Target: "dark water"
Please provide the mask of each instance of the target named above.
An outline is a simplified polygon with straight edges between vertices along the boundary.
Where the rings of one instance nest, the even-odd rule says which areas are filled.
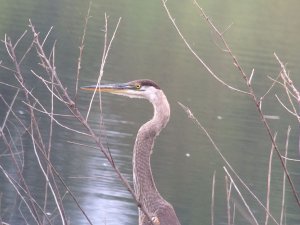
[[[268,165],[271,143],[252,101],[248,96],[231,91],[213,79],[188,50],[174,29],[160,1],[104,1],[93,2],[86,37],[80,81],[80,85],[96,83],[103,46],[104,13],[108,15],[109,36],[111,36],[118,20],[122,18],[104,70],[103,81],[122,82],[142,78],[154,79],[165,92],[171,105],[171,116],[170,123],[157,139],[152,157],[153,171],[159,192],[174,206],[182,224],[211,224],[211,188],[214,171],[216,174],[214,224],[227,224],[227,217],[224,163],[203,132],[194,125],[177,103],[179,101],[188,106],[207,129],[227,159],[238,174],[265,205],[266,199]],[[299,63],[300,54],[299,35],[300,20],[299,15],[300,4],[296,1],[254,1],[250,2],[222,1],[204,1],[198,2],[219,29],[224,30],[232,24],[225,37],[248,75],[254,67],[253,87],[259,98],[267,91],[273,82],[267,76],[275,78],[279,74],[280,68],[273,54],[275,52],[287,65],[296,86],[300,81],[298,74],[300,70]],[[93,141],[85,136],[54,126],[52,150],[52,162],[74,194],[93,224],[137,224],[137,209],[129,193],[119,180],[99,150],[69,143],[76,142],[94,146]],[[49,48],[56,39],[56,64],[59,75],[70,92],[74,92],[75,77],[80,41],[83,30],[84,19],[89,5],[89,1],[5,1],[1,0],[1,14],[0,32],[1,40],[7,33],[14,41],[26,29],[30,18],[43,37],[53,25],[53,30],[48,40]],[[131,168],[132,148],[136,133],[140,125],[152,116],[152,106],[146,101],[108,95],[102,95],[104,128],[104,141],[109,147],[118,166],[126,178],[131,181]],[[213,33],[192,1],[169,1],[168,5],[178,25],[200,57],[225,81],[235,87],[246,90],[246,86],[230,57],[222,52],[218,38]],[[276,116],[268,121],[273,132],[277,132],[277,139],[280,152],[284,150],[287,128],[291,126],[289,157],[298,159],[298,121],[283,109],[276,99],[275,94],[286,100],[282,87],[277,84],[264,100],[262,107],[265,114]],[[19,133],[17,122],[12,119],[9,126],[17,145],[23,144],[25,155],[20,154],[19,162],[24,162],[24,176],[38,203],[43,204],[45,182],[36,160],[30,137]],[[9,182],[1,172],[0,178],[1,206],[1,219],[10,224],[25,224],[25,217],[29,224],[35,224]],[[278,158],[274,155],[273,161],[271,187],[271,213],[278,222],[280,217],[283,173]],[[39,82],[30,75],[30,69],[38,69],[36,62],[29,57],[24,66],[31,86],[45,105],[49,104],[49,98]],[[300,224],[299,210],[287,185],[285,213],[286,224]],[[70,196],[66,194],[64,201],[64,208],[71,224],[88,224]],[[235,224],[254,224],[238,195],[233,194],[232,209],[235,205]],[[263,210],[244,188],[237,183],[260,225],[265,223],[265,215]],[[14,175],[14,168],[2,141],[0,165]],[[14,109],[25,123],[29,125],[28,110],[22,102],[22,94]],[[297,190],[300,190],[299,173],[299,162],[289,162],[289,168]],[[99,108],[95,103],[88,121],[99,134]],[[80,110],[85,114],[92,94],[80,92],[78,101]],[[15,90],[0,84],[0,93],[7,101],[11,101]],[[61,224],[51,198],[48,209],[54,224]],[[7,72],[0,70],[1,82],[15,83]],[[63,123],[79,129],[80,125],[75,120],[65,117]],[[2,62],[9,62],[3,44],[0,50]],[[41,122],[43,135],[47,136],[50,124]],[[8,108],[0,107],[1,124]],[[69,112],[58,105],[57,110],[65,113]],[[61,194],[66,192],[61,184]],[[29,40],[29,33],[24,42]],[[22,135],[22,142],[17,138]],[[276,224],[270,220],[269,224]]]

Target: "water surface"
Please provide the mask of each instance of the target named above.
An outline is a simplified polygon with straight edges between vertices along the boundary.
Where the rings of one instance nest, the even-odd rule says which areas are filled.
[[[179,101],[190,107],[194,114],[204,125],[230,163],[258,197],[265,203],[266,195],[268,163],[271,143],[250,97],[229,90],[216,81],[191,54],[174,29],[160,1],[137,1],[115,2],[103,1],[93,2],[86,37],[80,81],[80,85],[96,83],[103,46],[104,13],[108,15],[109,37],[120,16],[121,23],[106,63],[103,80],[107,82],[122,82],[143,78],[155,80],[165,92],[170,102],[172,114],[169,124],[156,141],[152,162],[153,171],[159,192],[174,206],[182,224],[197,225],[211,223],[211,187],[213,174],[216,173],[215,205],[214,214],[215,224],[227,224],[227,218],[224,163],[205,135],[187,116],[177,103]],[[253,87],[258,96],[262,96],[272,84],[268,76],[276,77],[281,69],[273,55],[275,51],[287,65],[296,85],[299,81],[299,14],[300,4],[296,1],[255,1],[249,2],[228,0],[224,1],[204,1],[198,2],[219,29],[224,30],[231,25],[225,36],[248,76],[254,67]],[[78,142],[88,145],[95,145],[91,139],[55,126],[52,154],[52,162],[78,199],[93,224],[137,224],[137,209],[130,195],[110,167],[99,150],[75,145],[69,142]],[[56,40],[56,64],[59,75],[70,92],[74,92],[75,77],[80,41],[89,1],[2,1],[0,31],[1,40],[7,33],[14,41],[26,29],[30,18],[43,37],[53,25],[53,31],[49,37],[48,48]],[[137,131],[143,122],[151,118],[152,108],[149,102],[104,94],[102,99],[104,131],[100,132],[99,123],[99,106],[94,105],[89,120],[96,132],[104,134],[101,138],[109,147],[118,166],[124,175],[131,181],[131,168],[132,148]],[[217,75],[233,86],[246,90],[245,83],[232,63],[232,59],[219,48],[220,42],[211,30],[192,1],[169,1],[168,5],[178,25],[192,46]],[[265,114],[281,118],[269,121],[273,132],[278,132],[277,139],[280,150],[284,149],[287,127],[291,125],[289,156],[298,158],[298,125],[296,120],[282,108],[274,95],[284,96],[279,84],[266,97],[262,107]],[[45,183],[33,152],[30,137],[23,135],[25,177],[37,201],[43,202]],[[2,173],[0,177],[1,205],[1,216],[5,222],[12,224],[26,224],[19,209],[20,200]],[[271,212],[278,221],[280,215],[283,172],[278,160],[274,155],[271,192]],[[29,57],[23,67],[29,78],[29,85],[38,93],[42,103],[48,105],[49,99],[40,82],[30,76],[30,69],[39,70],[35,60]],[[288,187],[286,199],[286,224],[300,224],[299,210]],[[70,197],[66,194],[64,206],[71,224],[88,224]],[[239,196],[234,196],[234,203],[236,207],[236,224],[252,224]],[[248,193],[240,187],[260,224],[264,224],[265,214]],[[81,92],[78,101],[80,110],[85,113],[88,107],[91,94]],[[298,163],[293,162],[288,165],[298,191],[300,186]],[[28,110],[21,102],[22,95],[15,109],[24,121],[29,125]],[[1,94],[10,102],[14,92],[1,84]],[[1,157],[1,165],[9,171],[14,169],[7,157]],[[1,82],[14,82],[6,72],[1,69]],[[64,118],[63,123],[79,128],[79,124],[72,119]],[[3,45],[1,51],[1,61],[9,62]],[[49,123],[42,125],[45,137],[49,131]],[[1,122],[7,108],[0,107]],[[50,201],[48,210],[53,213],[54,203]],[[54,218],[53,224],[60,224],[60,219]],[[10,126],[18,138],[16,127]],[[57,111],[68,112],[58,106]],[[61,186],[62,194],[66,191]],[[30,224],[35,222],[28,218]]]

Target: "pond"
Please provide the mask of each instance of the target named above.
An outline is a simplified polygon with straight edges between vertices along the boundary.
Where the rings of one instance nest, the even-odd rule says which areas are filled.
[[[102,79],[104,83],[116,83],[139,79],[150,79],[158,83],[168,98],[171,108],[171,119],[156,141],[151,159],[152,170],[158,190],[165,199],[173,205],[181,223],[190,225],[211,224],[228,224],[228,218],[236,224],[256,224],[244,203],[224,169],[228,170],[245,201],[259,224],[265,224],[266,216],[265,211],[234,175],[201,128],[190,119],[178,102],[187,106],[206,129],[228,162],[257,198],[265,205],[270,198],[270,214],[279,223],[283,208],[285,224],[300,224],[299,208],[287,181],[285,189],[285,204],[282,208],[283,179],[284,172],[277,154],[273,153],[271,170],[270,196],[268,197],[268,173],[272,143],[251,96],[230,89],[215,79],[203,65],[195,58],[174,27],[161,1],[114,1],[102,0],[92,3],[85,36],[79,83],[80,86],[96,84],[104,46],[105,15],[107,16],[108,40],[112,37],[119,20],[119,24],[107,58]],[[299,137],[298,122],[280,103],[276,96],[291,108],[280,79],[274,83],[281,70],[274,51],[286,66],[295,86],[299,88],[300,56],[299,34],[300,20],[300,4],[296,1],[205,1],[198,2],[210,20],[221,31],[248,77],[254,71],[251,84],[258,99],[264,95],[261,107],[277,143],[280,153],[284,154],[288,129],[290,125],[288,158],[299,159],[298,142]],[[54,124],[51,146],[51,162],[75,197],[92,224],[138,224],[137,207],[132,197],[91,138]],[[32,36],[29,26],[29,18],[43,38],[52,29],[44,46],[48,55],[55,41],[55,63],[57,73],[70,94],[74,97],[79,50],[89,3],[77,0],[45,1],[1,1],[0,37],[3,41],[6,34],[15,42],[25,30],[29,30],[16,49],[19,58],[26,50]],[[152,105],[144,100],[129,98],[102,93],[102,117],[99,108],[99,99],[93,102],[88,121],[105,146],[109,148],[116,165],[124,176],[132,183],[132,151],[135,138],[139,127],[153,116]],[[167,6],[189,45],[215,74],[226,83],[241,90],[249,92],[246,83],[216,34],[201,14],[201,10],[191,1],[168,0]],[[24,166],[22,174],[35,200],[43,209],[45,200],[45,180],[36,157],[31,138],[11,114],[3,132],[8,133],[18,149],[18,162]],[[10,224],[36,224],[24,203],[1,169],[0,181],[1,220]],[[43,84],[30,72],[43,73],[33,50],[22,64],[27,84],[49,110],[51,97]],[[59,179],[55,177],[69,224],[88,224],[87,220]],[[3,97],[0,101],[0,123],[3,124],[8,108],[4,103],[3,99],[10,103],[17,90],[1,83],[17,84],[12,74],[1,68],[0,93]],[[0,165],[6,172],[19,179],[3,137],[0,143]],[[30,125],[29,107],[23,102],[24,94],[20,92],[13,109],[26,127]],[[45,211],[50,219],[44,224],[62,224],[53,198],[48,190],[48,198]],[[77,108],[86,116],[93,93],[79,91],[77,98]],[[299,161],[288,161],[288,168],[297,192],[300,190]],[[43,139],[48,144],[50,122],[48,117],[40,113],[37,118]],[[73,118],[66,116],[58,119],[63,125],[82,131],[82,125]],[[0,49],[0,59],[5,66],[13,67],[3,42]],[[71,114],[63,104],[56,103],[55,113]],[[228,214],[227,190],[231,186],[229,203],[231,207]],[[268,224],[276,224],[270,216]],[[215,173],[215,183],[212,187]]]

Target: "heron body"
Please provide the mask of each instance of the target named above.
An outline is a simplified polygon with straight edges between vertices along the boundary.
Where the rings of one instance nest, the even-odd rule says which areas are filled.
[[[151,223],[157,225],[181,225],[171,204],[166,201],[160,194],[156,188],[151,169],[150,160],[155,138],[156,138],[169,121],[170,113],[170,109],[168,101],[164,93],[157,84],[150,80],[136,80],[122,84],[115,84],[83,87],[82,89],[89,90],[93,90],[97,89],[97,91],[108,92],[133,98],[144,98],[148,100],[152,103],[154,110],[153,118],[141,126],[137,134],[133,151],[133,180],[135,193],[140,204],[143,205],[147,212],[150,216],[152,221],[149,221],[148,217],[139,208],[139,225],[150,225]]]

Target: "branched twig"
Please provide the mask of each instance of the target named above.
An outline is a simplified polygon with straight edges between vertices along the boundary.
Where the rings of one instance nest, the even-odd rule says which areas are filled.
[[[144,205],[141,205],[135,194],[134,190],[132,188],[125,177],[123,176],[118,168],[115,164],[108,149],[103,146],[103,145],[88,123],[81,113],[75,105],[74,102],[69,95],[66,89],[61,82],[56,72],[56,68],[51,62],[46,55],[42,46],[39,40],[38,34],[35,29],[33,25],[30,20],[30,27],[33,34],[35,38],[34,43],[37,53],[41,61],[41,65],[47,70],[49,75],[57,85],[56,86],[56,92],[60,93],[66,103],[66,105],[69,110],[79,121],[87,130],[90,136],[95,142],[99,149],[104,155],[117,175],[124,185],[128,190],[140,208],[145,214],[151,222],[151,218],[146,210]],[[115,30],[103,55],[102,63],[100,69],[98,83],[100,83],[101,77],[103,74],[103,70],[111,45],[116,33],[118,26],[120,22],[121,17],[118,22]]]
[[[15,72],[14,74],[16,79],[19,83],[20,85],[24,85],[24,81],[21,70],[20,66],[20,62],[17,59],[14,46],[11,41],[10,38],[5,35],[5,45],[7,52],[11,59],[15,67],[16,74]],[[15,160],[14,156],[12,153],[12,158],[14,162],[16,167],[21,181],[25,188],[27,194],[29,198],[30,205],[33,217],[39,222],[37,223],[41,223],[36,205],[29,189],[24,178],[21,173],[20,169],[16,161]],[[30,103],[30,100],[28,94],[28,90],[23,90],[25,95],[26,101]],[[30,110],[31,118],[33,121],[34,119],[33,114],[34,114],[32,110]],[[37,126],[37,122],[34,122],[35,126]],[[7,141],[5,141],[7,146],[9,147]],[[3,136],[3,140],[5,140],[5,136]]]
[[[103,75],[104,69],[106,62],[111,46],[112,43],[114,39],[119,26],[121,21],[121,16],[119,19],[113,33],[111,38],[109,42],[109,44],[107,44],[108,40],[107,38],[108,32],[108,18],[106,14],[105,15],[105,24],[104,35],[105,35],[104,39],[104,43],[102,57],[98,76],[97,85],[99,85],[101,81]],[[87,112],[86,119],[88,122],[88,119],[92,104],[96,93],[96,88],[95,90],[90,101],[89,107]],[[101,107],[101,94],[99,91],[100,99],[99,108],[100,106],[100,112],[102,112]],[[101,115],[100,113],[100,118],[99,123],[101,124],[102,122]]]
[[[238,89],[228,84],[221,79],[220,79],[218,75],[215,74],[212,70],[193,49],[180,30],[175,22],[175,20],[172,16],[166,4],[166,0],[162,0],[163,5],[169,17],[177,32],[186,45],[190,51],[194,56],[205,68],[215,79],[223,85],[227,87],[232,90],[245,94],[249,94],[248,92]]]
[[[258,98],[255,93],[251,83],[253,75],[254,74],[250,75],[251,79],[249,79],[242,67],[224,38],[223,33],[219,31],[209,18],[204,11],[200,6],[196,0],[194,0],[194,3],[200,11],[201,14],[208,23],[210,27],[212,27],[213,31],[218,35],[224,46],[226,51],[232,57],[233,63],[237,68],[245,82],[248,88],[248,92],[242,91],[238,89],[234,88],[226,83],[217,76],[212,71],[197,54],[191,47],[189,43],[186,40],[184,36],[176,24],[171,14],[166,5],[166,0],[162,0],[163,5],[171,21],[180,37],[181,37],[188,48],[198,60],[207,70],[217,81],[222,83],[231,90],[237,91],[243,93],[247,93],[252,99],[256,107],[261,120],[264,126],[269,137],[283,169],[286,174],[289,183],[293,193],[293,195],[300,209],[300,200],[297,191],[290,175],[285,165],[284,160],[281,156],[280,152],[276,143],[270,127],[266,119],[263,114],[261,104],[262,104],[261,99]],[[285,71],[283,66],[281,66],[283,71]],[[299,99],[300,101],[300,94]],[[299,144],[300,147],[300,141]]]
[[[281,73],[280,73],[282,80],[283,80],[286,87],[291,88],[296,97],[297,102],[300,104],[300,93],[293,83],[293,82],[288,73],[286,70],[285,66],[279,58],[275,52],[274,55],[276,59],[280,65],[281,69]]]
[[[276,94],[276,97],[280,104],[289,112],[296,117],[299,123],[300,123],[300,117],[297,112],[297,110],[292,99],[293,98],[295,98],[299,106],[300,104],[300,94],[296,87],[294,86],[293,82],[289,76],[289,75],[286,70],[285,66],[280,60],[276,54],[274,52],[274,55],[277,61],[279,62],[281,69],[279,76],[281,77],[282,81],[282,83],[278,82],[284,87],[285,90],[290,104],[293,109],[293,113],[291,110],[290,111],[286,105],[281,102],[279,98]]]
[[[280,75],[283,81],[283,84],[290,103],[293,109],[294,114],[294,116],[295,114],[299,124],[300,124],[300,117],[298,112],[297,111],[296,107],[295,107],[290,95],[291,92],[292,94],[292,96],[296,99],[298,106],[297,108],[300,108],[300,93],[293,83],[293,82],[288,73],[286,70],[285,66],[276,54],[275,52],[274,55],[276,59],[280,65],[281,69],[281,71]],[[298,149],[299,155],[300,153],[300,134],[299,132]]]

